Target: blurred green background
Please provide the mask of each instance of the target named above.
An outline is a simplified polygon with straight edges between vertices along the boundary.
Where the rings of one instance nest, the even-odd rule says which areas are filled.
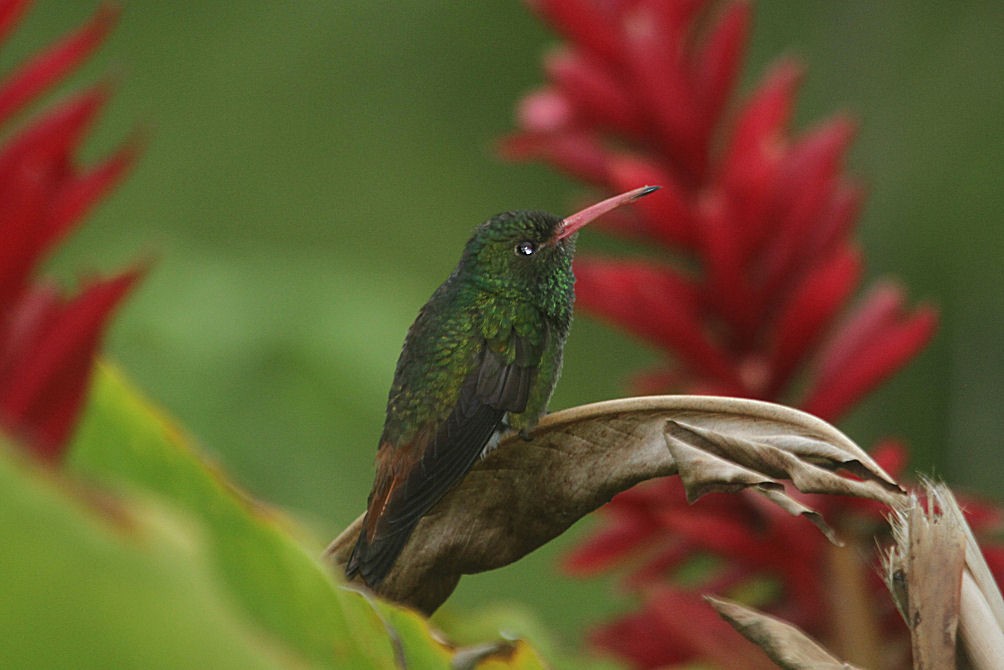
[[[154,258],[153,270],[122,311],[106,347],[144,389],[174,414],[241,485],[312,524],[320,537],[332,536],[363,510],[388,386],[405,331],[419,307],[452,267],[472,226],[504,208],[541,208],[563,213],[583,188],[541,166],[503,164],[493,154],[494,139],[511,129],[514,103],[542,80],[538,59],[556,40],[518,1],[396,3],[359,0],[235,3],[126,1],[119,27],[75,85],[111,74],[118,89],[85,154],[91,159],[103,155],[138,127],[145,127],[150,141],[140,164],[53,261],[53,272],[70,279],[81,269],[111,271],[138,258]],[[843,1],[758,4],[744,90],[781,54],[795,54],[809,65],[795,123],[801,128],[846,109],[862,123],[851,158],[852,171],[872,190],[859,232],[871,277],[899,277],[913,300],[935,302],[944,319],[936,339],[919,359],[862,405],[842,426],[864,446],[885,435],[899,435],[911,445],[916,467],[1001,499],[1004,421],[999,398],[1004,365],[1002,189],[1004,94],[1004,9],[996,2],[943,3]],[[556,630],[571,634],[622,605],[606,581],[577,582],[559,576],[554,559],[586,529],[582,523],[564,538],[509,569],[467,578],[447,607],[455,611],[500,601],[524,602]],[[563,377],[552,408],[619,395],[625,376],[654,357],[640,344],[580,317],[570,340]],[[41,0],[0,54],[0,68],[6,73],[27,54],[86,20],[97,0]],[[603,242],[585,234],[581,248],[600,248]]]

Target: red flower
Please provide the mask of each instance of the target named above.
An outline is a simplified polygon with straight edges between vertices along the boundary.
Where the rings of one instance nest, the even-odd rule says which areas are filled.
[[[878,283],[851,309],[846,308],[860,281],[861,256],[851,236],[864,193],[843,171],[843,157],[854,135],[854,123],[840,116],[799,134],[787,128],[802,68],[788,60],[777,63],[745,100],[735,105],[734,85],[745,47],[752,9],[746,2],[715,3],[702,0],[533,0],[533,8],[567,39],[567,45],[544,61],[549,85],[523,99],[518,111],[520,131],[504,140],[500,149],[509,159],[541,159],[603,190],[617,193],[644,183],[664,186],[657,194],[606,218],[605,231],[645,244],[649,260],[582,257],[576,263],[578,307],[624,329],[666,353],[664,365],[636,376],[636,391],[714,393],[783,401],[834,421],[915,356],[932,336],[937,318],[931,307],[907,308],[903,291],[891,282]],[[722,656],[694,638],[695,597],[673,577],[700,555],[712,561],[691,587],[714,591],[756,588],[762,605],[827,640],[834,636],[826,625],[843,605],[824,575],[832,551],[823,536],[753,495],[717,495],[687,506],[680,484],[673,478],[624,492],[602,511],[600,528],[568,559],[567,570],[580,575],[627,567],[626,588],[642,600],[642,611],[599,628],[591,640],[641,668],[705,660],[732,668],[760,667],[758,660]],[[883,523],[878,508],[857,501],[813,498],[812,504],[847,536],[860,538],[866,552]],[[876,604],[867,615],[896,624],[888,597],[868,566],[861,568]],[[905,449],[889,444],[874,454],[894,474],[903,467]],[[709,622],[722,646],[732,645],[735,634]]]
[[[96,166],[81,168],[73,160],[83,138],[107,97],[106,87],[96,87],[65,101],[7,137],[0,151],[0,270],[0,427],[49,460],[59,457],[81,407],[101,333],[112,311],[136,280],[139,272],[133,271],[106,280],[90,282],[78,296],[65,300],[50,283],[33,283],[32,272],[93,205],[119,180],[134,160],[135,148],[130,143]],[[59,82],[90,55],[113,25],[118,12],[103,8],[85,25],[21,66],[0,85],[0,128],[7,130],[13,117],[48,88]],[[0,41],[9,32],[29,3],[22,0],[0,1]]]
[[[793,402],[831,420],[910,359],[930,338],[937,318],[929,307],[908,313],[899,290],[884,284],[837,329],[830,328],[859,281],[861,259],[850,236],[863,194],[842,172],[842,157],[853,135],[853,123],[840,116],[796,138],[786,128],[800,71],[792,62],[781,62],[727,123],[725,110],[743,51],[751,11],[745,2],[728,3],[701,36],[694,33],[712,3],[692,1],[596,3],[585,0],[539,0],[534,6],[574,43],[546,62],[551,86],[524,99],[519,118],[524,130],[504,141],[503,152],[514,159],[540,158],[612,192],[642,183],[662,184],[661,193],[610,219],[604,228],[667,250],[667,262],[582,258],[577,266],[579,307],[635,334],[667,352],[667,368],[645,379],[663,381],[661,390],[685,388]],[[697,269],[686,273],[668,261],[684,252],[696,262]],[[793,389],[798,372],[809,382]]]

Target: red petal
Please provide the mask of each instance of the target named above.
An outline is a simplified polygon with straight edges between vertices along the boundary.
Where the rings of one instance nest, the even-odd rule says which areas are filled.
[[[668,533],[681,536],[694,545],[727,557],[732,561],[761,565],[768,563],[766,559],[770,552],[759,533],[741,520],[721,513],[719,509],[697,505],[669,509],[658,515]],[[740,507],[737,500],[735,507]]]
[[[906,447],[903,443],[893,440],[884,440],[871,449],[871,454],[874,460],[888,473],[894,477],[899,477],[905,469],[909,458],[909,453]]]
[[[797,87],[802,75],[802,67],[793,61],[785,60],[775,65],[749,101],[741,109],[733,129],[724,163],[726,170],[726,181],[731,182],[730,173],[737,168],[745,170],[745,166],[752,161],[758,161],[783,133],[789,119]]]
[[[84,61],[103,40],[114,24],[119,14],[119,9],[106,5],[101,7],[90,21],[75,32],[70,34],[25,65],[20,67],[11,78],[0,89],[0,125],[43,91],[56,83]]]
[[[3,311],[2,328],[0,328],[0,388],[4,381],[9,379],[22,360],[26,358],[37,333],[47,331],[58,318],[62,306],[62,302],[58,288],[53,284],[46,282],[32,287],[21,296],[19,301]]]
[[[619,62],[622,50],[618,17],[594,3],[578,0],[531,0],[530,5],[535,10],[560,33],[588,53],[602,61],[614,64]]]
[[[828,255],[849,236],[858,218],[865,195],[861,187],[843,178],[837,185],[831,195],[827,208],[816,221],[809,232],[809,239],[804,242],[805,257],[810,259]]]
[[[560,133],[519,133],[503,139],[499,146],[499,155],[508,160],[543,160],[575,177],[604,188],[609,182],[608,163],[610,156],[594,135],[585,132],[569,131]]]
[[[867,346],[868,342],[879,337],[882,331],[892,326],[903,314],[904,295],[902,289],[893,283],[881,282],[873,286],[855,308],[852,313],[843,320],[820,355],[815,376],[817,385],[825,386],[833,383],[850,363],[855,352]]]
[[[630,17],[625,43],[631,87],[636,92],[646,114],[654,123],[660,142],[665,149],[664,157],[676,165],[680,179],[693,179],[693,183],[700,183],[706,171],[708,159],[708,140],[712,120],[704,117],[696,103],[697,94],[685,58],[685,35],[677,28],[677,32],[668,32],[659,11],[650,5],[639,5]]]
[[[780,203],[788,203],[795,209],[807,206],[799,203],[800,199],[807,199],[806,189],[820,189],[839,174],[843,157],[856,132],[856,123],[848,117],[838,116],[823,123],[805,134],[791,146],[785,159],[777,188],[777,198]]]
[[[742,1],[733,3],[726,8],[706,39],[698,59],[697,80],[704,106],[704,113],[707,118],[718,120],[733,88],[736,77],[744,55],[751,16],[751,9],[748,2]]]
[[[0,153],[0,238],[5,241],[0,247],[0,308],[10,305],[26,284],[28,274],[40,258],[65,230],[66,222],[49,218],[47,210],[52,200],[71,176],[70,158],[87,127],[98,111],[106,96],[105,88],[97,88],[64,103],[13,138]]]
[[[662,548],[630,572],[621,582],[624,588],[632,592],[647,590],[654,586],[663,584],[674,576],[675,572],[694,560],[699,548],[685,540],[671,537],[663,530],[655,539],[662,541]]]
[[[588,635],[590,645],[631,663],[631,667],[643,669],[656,668],[667,668],[691,660],[691,653],[669,638],[646,610],[635,614],[628,614],[612,622],[593,629]]]
[[[794,294],[789,298],[775,324],[771,329],[775,335],[769,367],[772,372],[772,381],[767,393],[768,397],[775,397],[789,380],[791,375],[819,340],[820,336],[851,294],[859,279],[861,268],[860,256],[853,248],[845,247],[828,261],[811,271],[796,288]]]
[[[0,5],[0,44],[18,22],[26,9],[31,4],[29,0],[7,0]]]
[[[1004,547],[1000,547],[982,546],[984,556],[999,588],[1004,584]]]
[[[747,251],[746,256],[758,253],[763,240],[768,239],[772,232],[773,220],[769,212],[780,162],[785,154],[787,141],[784,133],[801,75],[801,68],[792,61],[784,61],[777,65],[740,111],[731,134],[721,166],[720,187],[727,195],[733,211],[740,217],[735,226],[736,234],[742,237],[740,246]]]
[[[737,332],[737,338],[742,346],[748,346],[756,334],[761,309],[754,299],[752,288],[744,271],[746,251],[733,223],[733,213],[726,200],[720,193],[706,192],[700,203],[699,219],[695,227],[698,233],[702,259],[705,266],[706,283],[709,301]]]
[[[619,517],[616,521],[595,533],[566,556],[562,563],[562,569],[567,574],[580,577],[592,575],[612,568],[625,558],[639,551],[641,546],[651,540],[658,527],[645,517],[634,515]]]
[[[84,292],[62,308],[56,318],[46,319],[45,327],[24,335],[31,339],[10,375],[5,377],[0,388],[0,413],[4,423],[13,433],[26,440],[45,458],[54,459],[59,457],[82,404],[102,332],[113,310],[139,277],[139,272],[131,272],[89,286]]]
[[[640,614],[625,617],[611,625],[596,630],[590,636],[591,644],[628,659],[640,668],[661,668],[699,660],[714,667],[731,668],[737,670],[765,670],[775,667],[760,650],[737,633],[697,594],[667,587],[652,594]]]
[[[696,312],[696,295],[690,282],[668,269],[660,268],[640,262],[608,261],[580,257],[575,263],[577,282],[577,298],[580,306],[586,310],[613,322],[631,332],[650,341],[680,357],[690,365],[712,376],[739,385],[727,358],[706,338]]]
[[[27,158],[47,157],[69,157],[109,96],[109,87],[104,85],[94,87],[59,104],[40,119],[18,134],[5,146],[0,154],[0,176],[5,180],[11,171],[18,168],[21,162]]]
[[[702,10],[711,3],[707,0],[676,0],[672,2],[666,2],[662,0],[640,0],[635,3],[635,8],[644,5],[646,10],[654,14],[662,34],[682,38],[686,37],[693,29],[695,21]],[[627,19],[630,25],[631,18],[629,15]]]
[[[937,322],[936,312],[931,307],[921,307],[909,318],[901,313],[899,293],[896,289],[883,287],[873,292],[873,296],[851,319],[831,346],[824,352],[820,368],[820,373],[802,406],[806,410],[832,422],[868,392],[914,357],[933,335]],[[896,294],[891,310],[883,305],[890,299],[886,297],[889,292]]]
[[[618,81],[617,77],[599,62],[568,51],[558,51],[545,60],[545,68],[556,86],[576,111],[576,115],[590,125],[597,125],[630,135],[636,135],[642,133],[643,125],[633,99]]]
[[[638,395],[650,395],[661,394],[684,388],[686,378],[678,368],[669,368],[661,367],[648,370],[632,375],[628,386]]]
[[[558,132],[572,125],[574,114],[571,104],[564,94],[550,88],[544,88],[533,92],[523,97],[518,104],[517,111],[517,119],[520,127],[532,133],[551,133]]]
[[[847,118],[836,118],[808,134],[788,151],[782,162],[776,183],[771,211],[776,222],[769,244],[769,252],[765,260],[764,285],[768,295],[783,291],[783,287],[799,282],[803,268],[811,267],[818,260],[808,255],[809,251],[816,246],[815,228],[823,217],[833,206],[840,181],[839,173],[843,155],[852,140],[856,125]]]
[[[99,165],[65,183],[57,194],[52,198],[47,224],[48,237],[41,242],[47,246],[53,243],[80,218],[108,191],[116,185],[135,160],[139,149],[136,141],[125,145]]]
[[[774,670],[776,667],[759,648],[736,632],[729,624],[719,617],[701,596],[678,589],[666,589],[653,598],[648,610],[657,619],[667,638],[674,639],[690,652],[690,658],[699,658],[717,667],[739,670]]]

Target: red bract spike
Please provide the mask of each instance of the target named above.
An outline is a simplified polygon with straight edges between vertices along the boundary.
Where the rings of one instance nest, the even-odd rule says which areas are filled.
[[[823,215],[833,207],[840,180],[842,158],[854,135],[856,125],[848,118],[836,118],[809,133],[790,149],[779,170],[773,205],[770,209],[776,222],[768,254],[764,262],[764,289],[768,295],[784,291],[784,286],[798,283],[801,269],[812,265],[815,259],[808,254],[815,244],[813,232]]]
[[[654,620],[645,609],[635,614],[628,614],[613,622],[594,629],[588,634],[590,645],[596,648],[615,655],[619,658],[630,662],[632,667],[640,669],[666,668],[689,660],[688,651],[681,649],[674,645],[675,641],[667,638],[662,630],[656,628]]]
[[[572,101],[571,105],[586,122],[628,135],[640,135],[643,129],[643,124],[633,100],[623,89],[617,78],[600,63],[569,51],[563,50],[553,54],[545,60],[545,68],[554,84],[562,93],[565,98]]]
[[[905,445],[901,442],[896,440],[886,439],[879,443],[870,450],[871,455],[883,470],[896,478],[900,478],[901,473],[905,470],[908,460],[908,453]]]
[[[13,138],[0,153],[0,238],[5,241],[0,247],[0,308],[12,304],[26,285],[32,268],[61,236],[68,222],[64,222],[61,230],[53,230],[49,225],[58,223],[47,218],[54,197],[71,177],[72,169],[70,159],[83,133],[104,101],[106,93],[103,88],[98,88],[63,104]]]
[[[529,94],[520,101],[517,110],[517,118],[519,126],[526,131],[532,133],[552,133],[561,131],[572,126],[575,112],[564,94],[551,88],[544,88]]]
[[[723,181],[729,186],[736,180],[733,171],[741,175],[749,171],[750,165],[759,162],[765,155],[775,150],[775,146],[782,136],[790,115],[795,93],[802,75],[802,67],[793,61],[785,60],[775,65],[749,101],[742,107],[732,129],[723,163],[724,168]]]
[[[677,389],[690,388],[689,382],[691,378],[682,370],[676,367],[664,367],[660,368],[648,369],[630,376],[628,386],[636,395],[659,395]]]
[[[882,282],[873,286],[860,302],[835,330],[834,335],[819,354],[814,377],[815,384],[825,386],[830,384],[850,362],[855,352],[865,347],[868,341],[877,338],[884,329],[892,325],[902,316],[904,299],[903,291],[898,285],[888,282]]]
[[[61,103],[40,119],[16,135],[0,152],[0,183],[6,180],[13,170],[34,167],[39,160],[61,160],[65,162],[78,146],[81,138],[93,121],[107,99],[110,92],[108,86],[102,84]]]
[[[640,545],[651,539],[656,527],[651,521],[639,516],[631,515],[619,519],[617,524],[601,530],[579,546],[562,561],[562,571],[573,576],[585,576],[609,569],[617,564],[624,558],[637,552]]]
[[[769,241],[773,221],[769,214],[769,207],[774,183],[779,166],[782,147],[779,145],[758,160],[752,160],[744,164],[735,163],[729,166],[730,181],[721,183],[713,188],[727,201],[729,210],[735,216],[731,226],[733,233],[737,238],[737,245],[742,251],[741,265],[745,266],[758,258]]]
[[[661,145],[667,150],[663,153],[674,163],[679,178],[697,184],[704,177],[709,158],[707,154],[707,138],[713,119],[706,119],[696,105],[693,87],[680,40],[668,39],[659,29],[659,13],[648,6],[638,6],[628,19],[625,44],[628,75],[643,112],[653,123]]]
[[[12,29],[17,23],[25,11],[31,3],[30,0],[4,0],[0,5],[0,43],[2,43]]]
[[[40,218],[46,204],[46,198],[53,189],[55,180],[51,175],[51,170],[25,171],[12,173],[5,179],[0,180],[0,237],[4,242],[0,247],[0,313],[11,308],[28,285],[30,273],[42,252],[39,241],[44,232],[35,224]]]
[[[701,504],[690,507],[680,507],[664,509],[657,517],[667,531],[686,540],[694,545],[720,553],[751,564],[764,564],[770,549],[758,538],[749,532],[749,525],[732,516],[721,514],[715,509],[706,510]],[[740,503],[737,498],[733,503],[733,507],[738,508]]]
[[[812,259],[827,256],[847,239],[851,233],[859,215],[865,196],[863,188],[846,180],[842,180],[833,191],[826,210],[822,212],[816,223],[808,232],[808,239],[805,243],[805,258]]]
[[[696,228],[699,238],[699,246],[704,267],[708,301],[712,303],[733,328],[738,331],[738,339],[747,346],[756,333],[756,324],[759,307],[754,301],[754,295],[744,273],[744,253],[740,236],[736,234],[725,199],[718,194],[707,193],[700,203]]]
[[[26,342],[17,348],[22,352],[14,368],[4,378],[0,387],[0,416],[4,425],[15,435],[26,441],[43,458],[54,460],[61,456],[69,432],[81,407],[102,332],[113,310],[139,277],[140,272],[134,271],[91,285],[72,301],[58,309],[58,314],[51,314],[52,305],[48,306],[49,315],[37,323],[40,327],[30,332],[20,332]]]
[[[706,38],[700,52],[696,57],[696,87],[703,103],[704,113],[707,118],[716,119],[720,116],[731,94],[744,55],[751,16],[751,9],[747,1],[732,2],[726,7]]]
[[[1004,522],[1004,512],[1000,508],[994,507],[992,501],[982,500],[973,496],[966,496],[964,500],[960,501],[965,517],[974,531],[979,532],[987,530],[1001,530],[1002,522]]]
[[[33,333],[47,331],[52,321],[57,317],[62,303],[58,289],[55,285],[47,282],[33,286],[30,291],[23,293],[17,303],[4,310],[4,317],[0,331],[0,380],[9,379],[15,369],[26,356],[27,349],[32,345]]]
[[[671,39],[685,40],[691,37],[692,28],[700,13],[713,3],[708,0],[676,0],[669,2],[662,0],[638,0],[632,8],[624,10],[630,22],[630,11],[636,12],[642,9],[655,18],[660,33]]]
[[[621,582],[626,590],[635,592],[648,590],[657,585],[664,584],[669,576],[676,570],[693,560],[694,554],[699,550],[691,544],[681,539],[667,540],[667,534],[663,532],[658,535],[650,538],[649,544],[659,543],[663,545],[662,549],[655,553],[653,557],[632,570]]]
[[[771,210],[779,170],[787,148],[786,126],[793,102],[796,88],[801,76],[801,68],[792,61],[782,61],[774,69],[740,111],[728,140],[719,169],[719,188],[727,197],[737,218],[734,229],[741,238],[740,244],[746,260],[761,254],[774,229],[774,219]]]
[[[989,568],[994,576],[997,584],[1004,583],[1004,547],[984,545],[981,548]]]
[[[694,286],[671,270],[647,265],[641,262],[614,262],[580,257],[575,263],[577,284],[578,306],[597,316],[614,322],[623,328],[657,345],[677,352],[687,364],[736,388],[740,388],[739,381],[727,359],[705,336],[693,307],[695,299]]]
[[[815,383],[803,405],[805,410],[829,421],[835,421],[851,406],[914,357],[933,335],[937,322],[936,312],[931,307],[921,307],[912,316],[884,328],[854,351],[841,370],[841,374],[825,385]]]
[[[664,185],[661,194],[611,217],[603,227],[641,239],[656,255],[664,245],[667,264],[691,263],[697,277],[693,280],[651,262],[614,262],[583,258],[576,264],[578,306],[657,346],[667,359],[641,377],[645,392],[677,391],[785,399],[810,358],[818,361],[818,375],[805,370],[810,387],[806,407],[830,420],[916,353],[932,334],[935,318],[929,308],[906,314],[900,292],[869,302],[841,326],[820,357],[819,342],[858,281],[861,263],[849,240],[863,199],[863,190],[844,175],[843,157],[853,135],[853,124],[841,117],[793,141],[788,129],[802,68],[790,59],[776,64],[727,126],[721,118],[736,82],[749,30],[751,6],[746,0],[725,0],[718,15],[710,15],[712,4],[699,0],[539,0],[558,30],[578,36],[570,54],[548,64],[558,90],[534,106],[534,132],[518,136],[520,157],[542,158],[602,188],[620,192],[645,182]],[[708,554],[725,564],[701,582],[701,588],[728,589],[766,578],[781,584],[770,610],[826,639],[826,597],[818,577],[827,541],[798,519],[754,495],[710,497],[687,509],[681,490],[653,483],[617,496],[604,513],[602,530],[575,556],[582,573],[621,567],[630,577],[620,583],[643,598],[689,556]],[[640,667],[665,667],[680,663],[742,668],[742,653],[719,655],[730,629],[705,640],[706,627],[694,616],[676,622],[672,590],[656,608],[650,596],[641,615],[628,615],[594,637],[602,646]],[[812,498],[806,504],[840,520],[857,542],[881,519],[874,504]]]
[[[662,639],[664,645],[670,641],[687,652],[686,658],[701,658],[713,667],[728,668],[735,670],[768,670],[777,668],[761,650],[736,632],[708,606],[701,595],[684,590],[664,587],[656,592],[647,605],[645,612],[655,625],[657,632],[656,639]]]
[[[620,58],[622,49],[618,17],[612,13],[604,12],[601,6],[582,0],[530,0],[529,5],[549,22],[563,33],[571,42],[602,61],[617,64]]]
[[[772,347],[770,364],[771,380],[766,392],[767,397],[775,397],[788,382],[793,373],[817,344],[822,334],[853,291],[860,276],[861,262],[858,252],[850,247],[846,247],[828,261],[811,270],[795,289],[776,321],[769,328],[776,338]]]
[[[58,192],[51,198],[46,224],[47,237],[40,242],[44,247],[54,243],[102,197],[119,182],[125,173],[133,165],[139,150],[138,143],[133,142],[125,145],[102,163],[92,168],[82,175],[76,175],[64,182]]]
[[[104,39],[113,26],[119,14],[119,9],[106,5],[101,8],[89,22],[73,33],[68,35],[22,67],[0,88],[0,126],[43,91],[56,83],[82,63]]]
[[[499,146],[499,154],[504,158],[510,160],[543,160],[575,177],[604,188],[609,182],[608,162],[610,157],[607,151],[592,134],[584,132],[569,131],[558,133],[521,133],[503,139]]]
[[[839,175],[842,167],[843,157],[854,137],[857,125],[854,120],[846,116],[837,116],[813,128],[791,145],[783,163],[776,188],[776,196],[779,204],[795,202],[809,189],[816,185],[825,185]]]

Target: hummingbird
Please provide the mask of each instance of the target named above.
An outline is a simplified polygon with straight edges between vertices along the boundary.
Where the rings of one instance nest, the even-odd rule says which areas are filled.
[[[563,219],[542,211],[512,211],[498,214],[477,227],[464,248],[459,264],[428,300],[409,329],[397,364],[387,403],[386,418],[377,453],[375,478],[361,532],[345,567],[349,579],[359,574],[370,588],[379,588],[422,517],[464,477],[477,460],[496,446],[507,431],[519,432],[526,440],[546,408],[561,371],[563,349],[572,319],[574,296],[572,262],[578,230],[601,215],[657,190],[659,186],[645,186],[611,197]]]

